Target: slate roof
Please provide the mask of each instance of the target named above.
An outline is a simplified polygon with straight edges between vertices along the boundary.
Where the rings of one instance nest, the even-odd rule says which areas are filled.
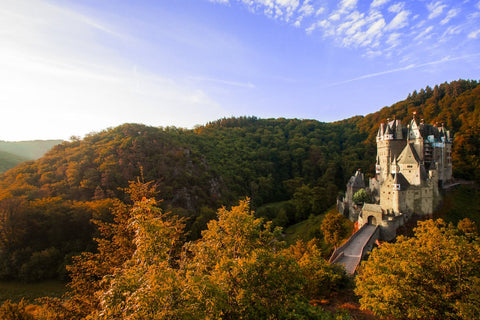
[[[349,187],[358,188],[365,188],[365,184],[364,180],[363,175],[358,169],[356,173],[356,174],[349,179],[348,185]]]
[[[398,184],[400,184],[401,191],[407,189],[410,185],[410,184],[407,180],[402,173],[397,173],[395,178],[395,174],[392,174],[390,175],[393,181],[393,183]],[[395,180],[396,177],[396,182]]]

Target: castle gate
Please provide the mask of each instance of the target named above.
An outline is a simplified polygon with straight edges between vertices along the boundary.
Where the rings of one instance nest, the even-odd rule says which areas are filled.
[[[368,219],[368,224],[371,225],[377,225],[377,221],[376,217],[372,216],[369,216]]]

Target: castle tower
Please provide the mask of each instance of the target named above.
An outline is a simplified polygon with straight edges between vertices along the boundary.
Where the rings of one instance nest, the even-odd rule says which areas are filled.
[[[387,119],[387,123],[381,123],[376,137],[377,147],[377,160],[376,171],[381,180],[385,180],[391,169],[390,166],[394,156],[400,154],[406,143],[404,138],[403,127],[400,120],[393,120]]]
[[[419,127],[419,125],[417,125],[416,118],[415,119],[416,112],[414,112],[413,117],[408,128],[407,143],[413,143],[414,149],[415,147],[416,153],[420,156],[420,160],[423,164],[424,156],[424,139],[422,136],[423,123],[421,123]]]

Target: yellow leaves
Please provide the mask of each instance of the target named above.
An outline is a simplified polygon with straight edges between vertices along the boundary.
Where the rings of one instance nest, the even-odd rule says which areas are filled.
[[[465,286],[466,279],[480,281],[479,255],[471,254],[479,251],[480,245],[478,241],[469,242],[467,238],[458,233],[457,229],[441,220],[429,220],[424,222],[419,222],[414,238],[401,238],[394,244],[386,244],[372,252],[368,260],[362,264],[359,274],[356,280],[357,285],[356,292],[361,298],[362,308],[371,310],[379,315],[411,319],[443,318],[447,319],[460,317],[466,319],[460,316],[462,312],[458,306],[471,311],[479,297],[472,285]]]
[[[98,309],[89,316],[93,319],[267,319],[294,318],[315,318],[308,315],[319,315],[319,311],[308,304],[308,299],[326,295],[339,285],[343,274],[333,266],[328,265],[313,242],[306,245],[300,244],[292,250],[286,250],[285,245],[280,239],[280,230],[254,216],[249,207],[248,199],[229,209],[223,208],[218,211],[218,219],[210,222],[201,239],[182,245],[183,220],[159,209],[154,199],[143,196],[129,210],[130,217],[122,210],[118,211],[119,224],[100,224],[106,234],[111,235],[117,230],[122,230],[127,237],[112,239],[110,247],[107,238],[99,241],[99,254],[85,254],[72,269],[76,275],[73,280],[79,290],[76,298],[86,309],[85,314]],[[117,259],[112,246],[122,247],[120,240],[124,241],[129,235],[128,230],[133,233],[135,246],[133,254],[125,251],[123,256],[126,260]],[[87,280],[103,275],[103,280],[88,286]],[[88,297],[97,297],[89,302]],[[108,264],[114,261],[115,266]]]

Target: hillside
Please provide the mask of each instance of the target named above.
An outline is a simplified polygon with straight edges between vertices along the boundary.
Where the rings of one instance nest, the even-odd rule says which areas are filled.
[[[414,111],[427,122],[444,122],[455,134],[453,157],[455,176],[480,181],[480,87],[476,81],[459,80],[414,92],[406,99],[365,117],[359,116],[333,123],[324,123],[313,120],[283,119],[260,119],[253,117],[221,119],[192,130],[150,127],[138,124],[127,124],[89,135],[83,139],[59,144],[39,159],[24,163],[0,175],[0,212],[3,218],[0,241],[0,279],[20,278],[30,281],[32,272],[54,258],[57,267],[69,263],[69,257],[74,253],[92,249],[91,237],[95,231],[89,220],[93,218],[109,221],[108,209],[113,207],[115,201],[130,202],[124,191],[130,181],[139,178],[157,183],[162,207],[187,218],[188,239],[197,239],[209,220],[213,218],[218,207],[232,205],[248,195],[258,215],[274,221],[275,225],[285,227],[322,213],[332,206],[349,177],[359,167],[368,175],[372,173],[375,157],[375,135],[380,121],[396,116],[407,123]],[[54,276],[47,274],[32,277],[38,279]],[[10,238],[5,232],[10,232],[15,238]]]
[[[21,163],[30,159],[21,156],[4,151],[0,151],[0,173],[7,171],[9,169],[14,167],[20,163]]]
[[[35,160],[41,157],[49,150],[55,145],[59,144],[63,142],[62,140],[36,140],[32,141],[17,141],[13,142],[9,141],[0,141],[0,173],[4,172],[9,169],[14,167],[20,163],[29,160]]]

